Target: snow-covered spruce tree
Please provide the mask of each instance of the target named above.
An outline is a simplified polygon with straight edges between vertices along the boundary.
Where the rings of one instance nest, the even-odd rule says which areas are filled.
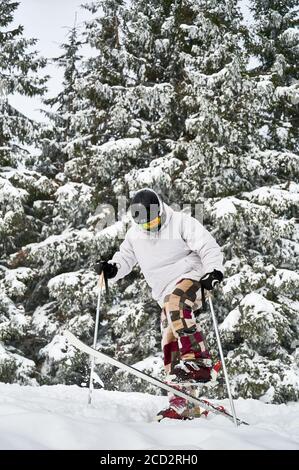
[[[81,59],[80,50],[82,44],[79,37],[79,30],[76,24],[69,30],[67,41],[60,46],[63,52],[60,56],[52,59],[52,62],[58,67],[63,69],[63,74],[62,91],[55,97],[44,99],[45,105],[49,106],[50,110],[43,111],[50,122],[41,129],[40,142],[42,146],[42,154],[40,160],[40,167],[43,173],[54,176],[63,171],[65,162],[67,161],[67,145],[75,136],[75,131],[72,125],[72,116],[75,112],[76,98],[75,82],[79,75],[78,67]]]
[[[185,32],[185,39],[189,44],[189,49],[182,49],[184,36],[178,34],[178,46],[174,46],[177,65],[183,61],[186,70],[181,83],[185,95],[182,100],[186,105],[185,130],[171,155],[183,161],[183,173],[164,172],[171,167],[172,159],[156,159],[144,170],[134,171],[126,178],[132,190],[145,184],[164,189],[170,200],[174,200],[173,194],[179,194],[179,201],[204,202],[204,220],[223,247],[226,261],[226,280],[215,304],[220,319],[225,319],[221,327],[225,350],[236,396],[262,397],[270,401],[283,401],[298,398],[298,349],[294,351],[298,334],[298,273],[298,231],[296,232],[295,218],[298,205],[298,156],[291,152],[268,150],[263,137],[264,126],[271,118],[273,87],[270,77],[254,76],[246,72],[244,60],[246,56],[240,48],[237,34],[238,16],[234,10],[235,2],[208,2],[207,10],[198,11],[199,2],[182,2],[188,12],[184,24],[178,25],[179,31]],[[196,48],[196,42],[202,40],[201,48]],[[213,337],[208,335],[209,344],[213,345]],[[208,327],[202,315],[199,320]],[[276,149],[274,141],[270,148]],[[190,87],[183,86],[185,80]]]
[[[55,195],[51,224],[44,235],[59,234],[67,227],[76,227],[83,226],[92,208],[93,188],[81,182],[67,180],[64,171],[64,166],[69,157],[69,146],[73,146],[75,141],[80,137],[73,124],[75,112],[80,112],[75,85],[80,73],[79,69],[81,60],[80,49],[82,45],[79,29],[75,24],[69,32],[67,41],[60,46],[64,53],[52,61],[63,70],[62,90],[57,96],[43,100],[45,104],[50,107],[44,113],[50,121],[41,128],[39,142],[43,150],[39,160],[39,170],[45,174],[53,176],[59,187]]]
[[[170,73],[164,71],[165,55],[171,52],[163,50],[165,46],[161,38],[161,28],[166,15],[164,2],[149,2],[147,6],[140,2],[133,2],[132,7],[126,7],[124,2],[116,1],[105,2],[99,1],[93,3],[89,8],[92,12],[100,15],[87,24],[86,36],[90,45],[98,53],[86,62],[81,79],[77,81],[78,93],[82,98],[82,109],[77,114],[76,122],[81,139],[74,142],[73,157],[66,165],[65,172],[70,179],[81,178],[86,184],[94,184],[100,202],[115,202],[116,194],[127,194],[124,184],[124,176],[133,168],[138,168],[148,164],[152,159],[169,152],[173,136],[177,137],[179,133],[172,120],[175,114],[179,115],[172,97],[172,88],[166,78]]]
[[[197,2],[133,2],[128,10],[119,2],[95,2],[90,9],[94,13],[102,8],[105,14],[87,24],[87,36],[91,46],[100,52],[87,62],[77,84],[78,110],[73,118],[74,126],[77,130],[73,145],[69,143],[69,161],[65,164],[66,186],[74,182],[95,187],[96,200],[114,202],[119,194],[128,194],[128,187],[133,190],[147,183],[164,194],[167,201],[196,201],[201,194],[200,185],[206,188],[202,196],[212,196],[216,185],[206,168],[213,168],[213,158],[218,157],[215,179],[218,175],[222,155],[215,150],[215,140],[224,138],[231,151],[221,162],[228,166],[228,175],[236,158],[234,145],[245,138],[239,130],[240,113],[246,113],[246,106],[236,99],[241,73],[237,56],[239,52],[237,14],[233,3],[217,5],[214,1],[205,6]],[[72,230],[49,240],[50,243],[28,247],[28,259],[47,276],[60,275],[49,282],[50,296],[60,313],[60,325],[64,329],[68,316],[81,321],[81,336],[90,330],[91,312],[71,305],[74,294],[83,290],[78,273],[59,274],[86,265],[87,260],[111,256],[120,242],[111,230],[103,231],[94,236],[93,225],[104,216],[102,212],[87,220],[87,230]],[[103,321],[108,322],[100,333],[100,340],[106,351],[131,363],[146,357],[159,337],[156,324],[159,320],[158,307],[151,308],[147,289],[136,298],[140,281],[134,274],[113,290],[114,305]],[[57,353],[57,343],[63,351],[64,342],[55,335],[50,344],[42,353],[45,358],[43,369],[54,376],[66,374],[67,355]],[[72,203],[61,195],[71,219],[77,198],[73,196]],[[138,184],[134,184],[136,169],[150,164],[149,169],[138,173]],[[245,178],[236,178],[236,187],[247,187]],[[225,106],[239,106],[240,110],[238,116]],[[226,176],[223,187],[231,186],[231,181]],[[125,332],[119,325],[131,325]],[[37,311],[37,323],[43,311]],[[126,181],[126,176],[130,169],[134,169]],[[250,91],[248,84],[244,94]],[[225,98],[221,96],[227,87]],[[234,133],[228,128],[234,125]],[[69,313],[63,306],[68,305]]]
[[[125,84],[114,87],[122,92],[114,107],[112,101],[109,110],[113,118],[112,125],[119,130],[119,135],[142,136],[142,140],[151,150],[146,164],[150,167],[139,170],[135,160],[134,170],[125,177],[126,184],[118,177],[113,180],[113,189],[116,194],[129,188],[133,191],[148,184],[163,194],[168,202],[199,202],[208,197],[224,194],[235,186],[235,192],[252,187],[247,180],[248,166],[252,161],[251,155],[240,164],[240,147],[247,150],[251,143],[250,137],[254,130],[249,118],[253,98],[257,99],[252,84],[241,75],[244,71],[239,44],[241,30],[234,2],[209,2],[204,5],[200,2],[136,2],[130,4],[130,10],[123,10],[125,19],[119,46],[120,52],[115,49],[115,56],[121,58],[124,64],[122,78]],[[136,297],[127,299],[132,316],[136,311]],[[114,28],[110,29],[115,32],[115,24],[122,25],[122,14],[116,20],[114,15]],[[111,331],[119,330],[117,314]],[[146,331],[153,326],[145,322],[141,331]],[[222,166],[224,175],[220,185],[219,170]],[[153,95],[159,97],[150,108]],[[119,339],[124,345],[121,350],[125,351],[125,340]],[[145,151],[144,143],[137,151]],[[124,170],[128,172],[128,164],[126,160]],[[135,346],[131,341],[130,350]],[[116,141],[115,150],[120,141]],[[251,175],[252,182],[256,175]],[[112,171],[109,176],[115,176]]]
[[[48,199],[55,190],[55,184],[34,170],[35,157],[31,153],[30,146],[34,143],[37,127],[34,122],[10,105],[9,96],[15,92],[30,97],[44,94],[46,77],[41,77],[40,72],[46,61],[38,57],[37,52],[32,49],[37,41],[33,39],[26,39],[23,35],[23,26],[12,27],[13,15],[19,3],[8,0],[0,0],[0,84],[1,88],[0,105],[0,254],[1,261],[0,270],[0,339],[1,343],[0,364],[0,380],[8,382],[17,381],[24,383],[34,383],[35,365],[33,361],[25,358],[31,355],[30,335],[28,336],[30,317],[26,315],[26,304],[36,277],[36,272],[28,267],[23,267],[24,253],[19,251],[17,264],[11,263],[8,257],[24,245],[39,239],[44,222],[37,212],[39,200]]]
[[[270,79],[273,88],[271,101],[264,118],[265,122],[264,133],[267,147],[277,150],[288,150],[298,152],[299,146],[299,101],[298,68],[299,52],[298,47],[299,41],[298,20],[298,2],[294,0],[287,0],[283,2],[276,0],[270,0],[266,2],[261,0],[252,0],[250,4],[255,21],[255,27],[253,33],[253,39],[251,43],[251,53],[257,56],[261,64],[251,72],[261,77]]]
[[[224,285],[223,293],[224,306],[227,312],[234,307],[225,320],[222,327],[226,348],[232,350],[228,355],[231,374],[235,376],[235,392],[244,396],[260,397],[268,401],[286,401],[298,398],[298,346],[295,341],[298,336],[298,253],[298,232],[296,225],[299,198],[298,189],[298,154],[292,153],[296,148],[296,106],[296,77],[288,78],[289,89],[277,80],[276,72],[262,67],[249,73],[250,80],[256,84],[256,99],[252,103],[249,121],[255,131],[251,136],[251,146],[243,153],[239,165],[249,157],[252,163],[243,174],[250,184],[251,190],[244,192],[230,192],[228,197],[217,202],[211,212],[213,222],[220,227],[219,233],[227,260],[226,273],[227,280]],[[260,42],[266,41],[266,37],[260,32]],[[288,127],[288,137],[282,131]],[[286,68],[294,71],[294,64]],[[277,139],[284,134],[286,138]],[[272,38],[277,37],[273,31]]]
[[[86,251],[83,240],[86,236],[86,229],[82,236],[80,230],[84,225],[92,207],[92,188],[84,184],[66,180],[63,170],[68,157],[67,145],[77,137],[72,127],[72,115],[75,111],[76,101],[76,93],[74,85],[79,73],[78,64],[80,60],[79,49],[81,43],[78,37],[78,31],[76,26],[70,30],[68,42],[61,45],[64,54],[53,61],[64,70],[63,90],[55,97],[43,101],[53,109],[44,111],[49,121],[40,127],[36,137],[36,144],[42,149],[37,164],[37,170],[51,179],[53,189],[49,197],[35,203],[38,215],[47,220],[47,224],[43,224],[39,242],[27,244],[20,252],[12,255],[12,263],[18,266],[23,264],[33,269],[35,273],[34,281],[26,307],[31,315],[28,334],[32,345],[32,357],[37,363],[39,383],[57,383],[61,382],[81,384],[87,377],[88,358],[74,351],[66,355],[65,341],[61,334],[61,327],[69,328],[69,319],[73,319],[70,328],[89,342],[92,334],[92,320],[90,312],[94,312],[96,299],[96,275],[77,270],[86,264]],[[61,300],[56,298],[56,293],[61,294]]]
[[[31,323],[31,334],[34,341],[39,348],[35,357],[40,372],[39,381],[49,383],[63,382],[80,384],[87,379],[87,370],[88,358],[71,350],[67,350],[65,341],[61,333],[63,329],[69,328],[87,342],[91,342],[94,327],[93,318],[95,312],[97,289],[97,277],[94,271],[90,272],[87,268],[91,264],[90,255],[95,259],[108,248],[109,236],[101,233],[99,239],[95,237],[94,227],[101,213],[86,224],[89,213],[94,211],[96,204],[92,187],[84,183],[79,173],[72,178],[64,173],[62,164],[68,159],[71,161],[74,151],[78,151],[82,140],[91,138],[93,129],[82,119],[81,124],[85,122],[86,128],[76,127],[76,122],[86,109],[85,104],[86,98],[79,94],[75,88],[75,83],[79,73],[77,68],[79,43],[76,29],[72,29],[69,43],[62,45],[66,53],[57,60],[58,65],[64,67],[64,78],[63,89],[59,96],[46,102],[54,107],[53,113],[47,113],[51,121],[50,126],[42,131],[43,152],[41,157],[44,171],[55,177],[57,191],[53,196],[54,201],[47,201],[50,223],[43,231],[44,241],[27,245],[23,249],[26,266],[32,267],[38,274],[34,291],[31,296],[30,308],[34,310]],[[12,259],[17,265],[19,253]],[[71,115],[77,110],[75,119]],[[88,136],[83,132],[88,129]]]
[[[180,24],[190,20],[190,5],[181,6],[181,2],[151,2],[147,3],[136,1],[131,4],[129,9],[120,8],[118,2],[105,3],[105,17],[91,23],[89,35],[98,46],[101,53],[95,62],[94,57],[90,62],[93,66],[90,73],[85,75],[81,88],[89,100],[88,115],[98,117],[103,115],[103,125],[96,129],[100,139],[109,138],[108,142],[98,146],[88,144],[84,150],[86,156],[75,158],[66,164],[66,173],[69,177],[80,174],[94,183],[112,202],[117,194],[128,194],[128,187],[124,179],[131,167],[135,169],[149,163],[152,159],[154,168],[163,165],[166,187],[160,186],[158,179],[153,186],[170,198],[178,193],[167,185],[170,173],[174,178],[184,166],[180,158],[176,158],[172,153],[178,139],[183,135],[187,108],[185,103],[186,95],[190,102],[194,100],[194,90],[188,93],[189,82],[184,80],[185,66],[185,49],[189,47],[189,37],[184,42],[185,32],[180,30]],[[147,356],[146,344],[154,345],[159,337],[156,325],[159,320],[158,307],[154,308],[155,316],[149,314],[150,299],[142,300],[142,321],[137,321],[140,317],[136,296],[130,292],[138,291],[139,278],[124,294],[125,301],[118,302],[116,307],[107,313],[110,327],[105,329],[106,338],[109,334],[117,340],[115,354],[119,357],[132,362]],[[120,318],[128,318],[129,313],[131,332],[127,330],[123,332],[119,325],[123,323]],[[98,112],[89,113],[98,102],[102,106]],[[122,283],[124,288],[132,281],[132,277]],[[105,87],[98,80],[104,73]],[[145,341],[149,333],[152,338],[151,342]],[[105,96],[111,101],[102,102]],[[111,189],[107,191],[107,186],[111,184]],[[83,166],[84,172],[79,171]]]
[[[90,45],[98,51],[97,55],[88,60],[76,81],[76,112],[70,119],[76,134],[67,145],[68,157],[64,172],[64,184],[57,192],[57,218],[68,220],[68,227],[63,234],[59,235],[57,223],[56,236],[41,244],[26,246],[27,259],[45,279],[52,278],[48,285],[50,295],[42,308],[37,309],[34,315],[35,333],[42,324],[42,317],[46,316],[52,324],[58,318],[57,326],[50,331],[41,330],[49,343],[40,353],[42,372],[46,375],[52,376],[52,380],[67,380],[74,375],[72,371],[74,360],[64,353],[65,343],[60,335],[59,325],[61,329],[69,327],[87,341],[91,342],[96,299],[96,275],[83,274],[98,257],[109,258],[117,248],[121,241],[115,234],[115,229],[95,233],[95,226],[105,214],[105,209],[86,221],[77,222],[74,213],[81,200],[86,202],[86,208],[94,209],[99,202],[116,202],[116,196],[124,192],[124,177],[130,169],[145,165],[152,157],[154,144],[160,146],[159,126],[172,130],[165,115],[168,104],[167,90],[142,73],[134,87],[132,81],[142,60],[129,66],[129,60],[125,45],[119,45],[117,38],[118,25],[116,18],[121,6],[119,2],[98,2],[90,8],[94,12],[102,6],[105,14],[87,24],[87,37]],[[107,313],[109,328],[105,327],[100,334],[105,350],[117,357],[133,362],[147,356],[151,350],[155,354],[157,329],[153,327],[157,320],[157,308],[145,308],[149,303],[148,290],[137,299],[133,292],[137,292],[139,283],[131,285],[134,275],[124,282],[121,290],[115,288],[113,294],[115,307]],[[93,187],[94,191],[89,199],[88,191],[80,198],[77,190],[79,186],[86,189]],[[130,327],[127,333],[119,328],[120,318],[125,318]],[[85,367],[82,362],[82,376],[76,378],[76,383],[82,383]],[[124,23],[124,15],[129,13],[125,9],[120,16],[120,22]],[[92,305],[85,299],[85,293],[93,299]],[[76,296],[81,297],[80,304],[73,301]],[[152,70],[148,67],[148,76]],[[111,377],[111,371],[106,377]]]
[[[19,247],[25,242],[36,237],[36,233],[39,229],[32,217],[29,208],[26,215],[25,204],[35,199],[35,194],[26,194],[25,180],[30,177],[19,170],[29,165],[32,158],[25,146],[33,143],[35,127],[33,122],[11,106],[7,97],[11,94],[18,93],[28,96],[42,95],[45,90],[45,78],[40,78],[37,73],[45,64],[44,59],[38,58],[35,51],[31,50],[37,41],[23,38],[23,26],[10,28],[14,12],[19,4],[14,1],[0,0],[0,51],[1,55],[0,70],[1,97],[0,106],[1,119],[0,124],[0,152],[2,207],[2,216],[0,234],[0,244],[2,256],[7,254]],[[34,191],[38,191],[37,185]]]
[[[252,2],[256,23],[256,39],[248,53],[258,55],[262,65],[250,72],[250,77],[257,85],[257,91],[263,98],[253,112],[259,113],[259,119],[254,119],[256,134],[251,151],[259,176],[249,191],[226,198],[214,205],[213,218],[222,226],[231,246],[227,266],[227,274],[231,274],[224,286],[224,299],[234,307],[221,326],[226,335],[228,349],[233,349],[229,356],[232,373],[240,375],[236,379],[236,391],[247,396],[260,397],[268,401],[283,401],[298,399],[298,345],[296,341],[298,334],[298,235],[299,171],[298,146],[298,89],[296,67],[298,60],[298,51],[296,47],[296,34],[293,28],[295,23],[292,2]]]
[[[88,26],[89,43],[100,52],[88,62],[77,84],[78,112],[73,116],[78,138],[69,147],[69,160],[65,166],[66,182],[76,182],[94,187],[96,202],[114,202],[117,196],[148,184],[163,194],[167,202],[205,202],[205,222],[223,246],[226,259],[226,282],[215,304],[220,320],[227,318],[222,325],[222,336],[236,395],[259,397],[276,401],[296,397],[296,384],[291,375],[296,365],[290,353],[296,333],[295,290],[297,277],[282,269],[290,259],[290,249],[296,246],[292,221],[287,221],[297,196],[292,188],[283,193],[284,206],[276,198],[276,210],[270,194],[271,208],[260,197],[260,189],[296,172],[298,158],[289,152],[286,166],[285,153],[266,151],[263,145],[264,116],[271,99],[272,87],[269,79],[263,80],[250,76],[246,71],[243,52],[240,47],[240,27],[234,1],[132,2],[128,10],[118,1],[103,4],[104,18],[94,19]],[[54,380],[62,380],[79,383],[85,379],[86,361],[66,349],[60,331],[67,326],[84,339],[91,342],[95,304],[95,275],[86,269],[98,257],[109,258],[119,244],[118,234],[122,229],[122,223],[96,233],[93,226],[109,213],[103,209],[79,228],[73,228],[48,239],[47,243],[27,246],[27,258],[45,276],[53,277],[49,283],[50,298],[35,316],[37,329],[50,324],[45,337],[49,344],[41,352],[42,370]],[[111,291],[113,304],[105,303],[99,335],[99,347],[110,354],[133,363],[156,351],[158,310],[149,300],[147,289],[135,272]],[[106,371],[102,378],[113,388],[119,383],[129,389],[133,385]],[[287,296],[276,298],[276,286],[288,275]],[[206,313],[199,318],[205,329],[212,329]],[[142,363],[149,370],[155,368],[154,359]],[[208,338],[215,354],[215,341],[211,333]],[[93,13],[101,8],[102,1],[92,6]],[[75,196],[68,212],[75,210]],[[168,135],[166,130],[168,121],[172,123]],[[252,323],[258,327],[252,334]]]

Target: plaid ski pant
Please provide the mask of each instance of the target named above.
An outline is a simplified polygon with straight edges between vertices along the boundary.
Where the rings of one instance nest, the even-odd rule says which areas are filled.
[[[162,349],[164,356],[164,365],[166,373],[170,374],[174,366],[182,361],[196,361],[200,366],[211,367],[212,363],[200,326],[196,321],[193,312],[199,308],[201,304],[200,282],[189,279],[183,279],[177,283],[173,292],[165,297],[164,304],[161,314]]]

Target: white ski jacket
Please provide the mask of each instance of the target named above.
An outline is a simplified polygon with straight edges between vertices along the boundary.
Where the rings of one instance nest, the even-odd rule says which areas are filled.
[[[163,202],[166,218],[159,231],[155,232],[147,232],[135,224],[129,229],[124,240],[121,244],[118,252],[116,252],[110,262],[116,263],[118,268],[117,276],[112,279],[113,283],[130,273],[135,264],[138,263],[145,278],[152,291],[153,298],[158,301],[159,305],[163,306],[165,296],[172,292],[177,282],[183,278],[198,280],[205,274],[211,272],[215,269],[223,272],[223,256],[219,246],[212,236],[198,220],[184,213],[175,211]]]

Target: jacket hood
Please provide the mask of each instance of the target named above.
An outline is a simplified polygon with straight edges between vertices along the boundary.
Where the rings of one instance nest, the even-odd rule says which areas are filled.
[[[163,208],[162,219],[162,223],[160,231],[164,229],[169,223],[174,212],[174,211],[170,206],[163,202],[162,201]],[[163,218],[163,214],[164,216],[164,221]]]
[[[141,227],[134,221],[133,217],[131,217],[133,224],[134,228],[135,227],[143,233],[147,234],[150,236],[158,237],[160,232],[162,231],[166,228],[170,221],[174,211],[171,207],[164,202],[163,201],[159,194],[152,190],[152,189],[150,190],[154,192],[158,198],[161,209],[161,219],[162,221],[160,229],[155,232],[156,231],[149,231],[145,230]],[[151,188],[142,188],[145,189],[149,189]]]

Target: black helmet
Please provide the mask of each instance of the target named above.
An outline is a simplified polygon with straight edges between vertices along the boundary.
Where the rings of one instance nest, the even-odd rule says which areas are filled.
[[[163,209],[163,204],[160,198],[155,191],[148,188],[140,190],[136,193],[131,202],[131,213],[134,221],[139,225],[148,230],[155,229],[159,228],[161,223],[161,216]],[[154,225],[151,228],[150,223],[154,221]]]

